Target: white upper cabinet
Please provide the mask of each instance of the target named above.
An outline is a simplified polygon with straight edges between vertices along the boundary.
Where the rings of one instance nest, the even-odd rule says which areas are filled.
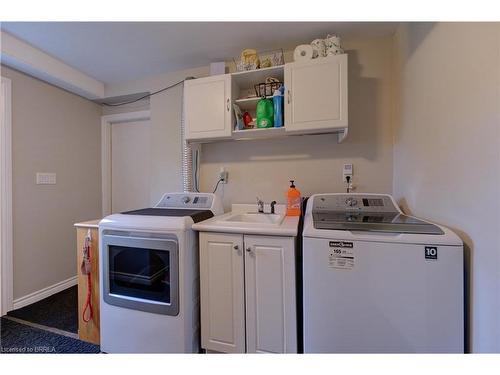
[[[348,54],[342,54],[300,62],[294,62],[279,66],[196,79],[186,81],[184,88],[184,104],[185,136],[187,141],[200,143],[228,139],[250,139],[280,137],[293,134],[336,133],[340,142],[347,136],[348,124]],[[255,86],[265,82],[268,77],[276,78],[285,85],[284,108],[284,127],[242,129],[235,129],[235,120],[233,104],[238,105],[242,112],[247,112],[255,121],[257,105],[260,99],[256,94]]]
[[[184,92],[184,106],[185,138],[189,141],[230,138],[232,134],[233,118],[232,114],[231,79],[231,74],[220,75],[185,81]]]
[[[342,54],[301,62],[290,63],[285,65],[285,128],[287,132],[294,132],[303,134],[329,132],[335,129],[344,129],[348,127],[347,73],[347,54]]]

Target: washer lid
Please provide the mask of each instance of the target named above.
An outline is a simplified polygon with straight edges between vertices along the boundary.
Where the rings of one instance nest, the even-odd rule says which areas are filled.
[[[441,235],[445,233],[437,226],[419,219],[399,213],[383,212],[368,212],[324,211],[314,212],[312,213],[313,221],[314,229],[335,230],[366,231],[397,233],[428,234]]]

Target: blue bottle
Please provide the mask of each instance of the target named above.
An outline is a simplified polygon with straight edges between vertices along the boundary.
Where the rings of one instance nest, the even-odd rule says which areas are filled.
[[[279,89],[273,92],[273,96],[274,118],[274,127],[282,127],[283,125],[283,104],[284,106],[283,96]]]

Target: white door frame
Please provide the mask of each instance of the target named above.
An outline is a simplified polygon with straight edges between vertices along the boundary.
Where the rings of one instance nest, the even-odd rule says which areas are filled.
[[[112,175],[111,172],[112,165],[111,154],[111,124],[145,120],[151,120],[150,111],[146,110],[147,111],[140,111],[123,113],[101,116],[101,157],[102,179],[102,213],[104,217],[110,214],[112,209],[111,202],[112,187],[111,180]]]
[[[0,315],[4,315],[9,311],[13,309],[13,244],[12,201],[12,115],[11,80],[1,76],[1,101],[0,105],[2,118],[0,120],[0,227]]]

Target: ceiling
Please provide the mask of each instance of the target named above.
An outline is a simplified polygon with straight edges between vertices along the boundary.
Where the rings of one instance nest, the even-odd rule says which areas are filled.
[[[103,83],[110,84],[137,79],[151,75],[207,65],[211,62],[227,60],[239,55],[243,48],[255,48],[261,51],[278,48],[288,49],[334,32],[342,37],[393,35],[398,23],[379,22],[186,22],[2,22],[0,28]]]

